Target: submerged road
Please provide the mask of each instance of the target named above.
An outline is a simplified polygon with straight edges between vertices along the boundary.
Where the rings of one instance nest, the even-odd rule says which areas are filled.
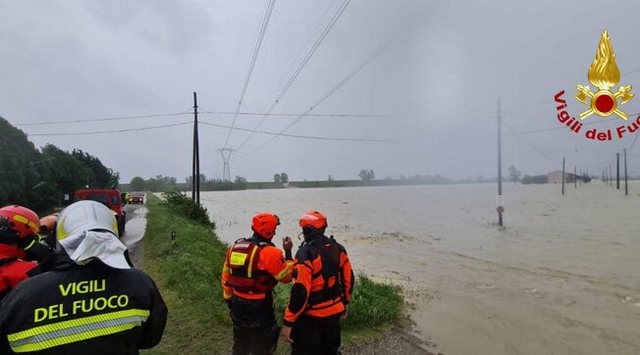
[[[143,238],[146,230],[146,216],[148,209],[143,205],[135,205],[129,204],[124,207],[126,212],[126,223],[125,232],[121,239],[121,240],[128,248],[130,256],[134,265],[138,266],[142,256],[142,249],[139,243]]]

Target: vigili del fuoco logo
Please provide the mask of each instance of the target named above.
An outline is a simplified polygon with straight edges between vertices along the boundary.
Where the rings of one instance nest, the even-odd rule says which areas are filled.
[[[567,101],[563,98],[566,91],[562,90],[554,96],[557,113],[557,120],[568,127],[570,131],[578,134],[584,131],[584,138],[600,141],[611,141],[615,139],[621,139],[636,132],[640,126],[640,115],[633,121],[629,122],[629,115],[619,107],[634,98],[631,85],[618,86],[617,91],[612,90],[620,81],[620,72],[616,62],[616,57],[610,42],[608,31],[604,30],[600,39],[595,58],[588,71],[588,80],[595,88],[594,92],[589,86],[577,85],[577,92],[574,96],[577,101],[587,106],[586,110],[579,114],[577,119],[569,114]],[[598,130],[597,128],[583,129],[583,121],[594,114],[601,117],[601,119],[611,116],[626,121],[625,124],[619,125],[614,129]]]

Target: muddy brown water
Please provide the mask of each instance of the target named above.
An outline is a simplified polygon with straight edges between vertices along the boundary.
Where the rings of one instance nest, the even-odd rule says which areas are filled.
[[[202,200],[217,225],[219,237],[229,243],[250,233],[251,215],[266,210],[278,214],[282,223],[275,238],[278,245],[283,235],[298,235],[297,218],[305,211],[315,209],[325,212],[329,220],[328,231],[344,244],[357,271],[401,285],[413,307],[414,334],[430,345],[430,350],[449,354],[637,354],[640,348],[640,267],[639,224],[640,196],[632,189],[631,197],[597,182],[576,189],[568,188],[566,196],[561,196],[559,185],[505,186],[505,229],[495,226],[495,184],[463,185],[306,189],[256,190],[202,193]]]

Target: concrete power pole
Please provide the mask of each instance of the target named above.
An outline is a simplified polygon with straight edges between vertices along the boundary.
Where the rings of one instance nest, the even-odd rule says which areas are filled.
[[[199,149],[198,126],[198,116],[197,93],[193,91],[194,107],[194,120],[193,143],[193,149],[192,172],[192,200],[200,204],[200,177],[199,154]]]
[[[502,176],[501,153],[501,103],[499,98],[497,104],[497,123],[498,139],[497,143],[498,173],[498,195],[496,199],[498,216],[498,222],[499,226],[503,226],[503,211],[504,211],[502,191]]]

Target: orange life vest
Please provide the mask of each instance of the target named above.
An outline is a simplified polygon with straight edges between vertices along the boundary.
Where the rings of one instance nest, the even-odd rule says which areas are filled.
[[[226,284],[239,292],[256,294],[269,292],[276,286],[277,280],[270,274],[267,271],[258,269],[258,263],[261,249],[269,244],[265,242],[256,243],[248,239],[244,238],[236,241],[230,251],[228,255],[229,277]]]

